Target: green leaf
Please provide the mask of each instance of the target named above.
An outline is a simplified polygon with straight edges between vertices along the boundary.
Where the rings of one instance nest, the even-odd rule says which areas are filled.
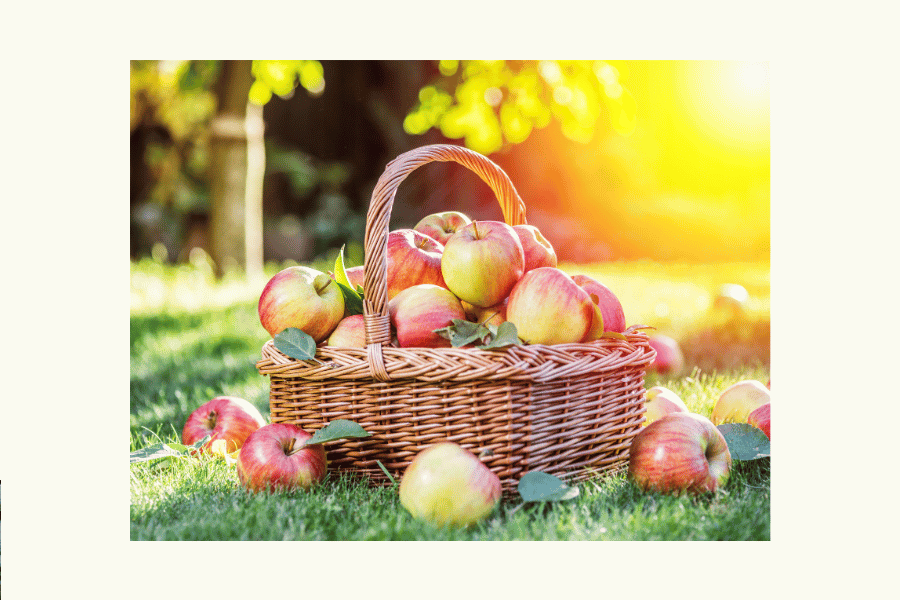
[[[482,339],[489,334],[489,330],[484,325],[460,319],[453,319],[451,325],[433,331],[442,337],[449,340],[453,347],[462,347],[474,341]]]
[[[369,437],[371,434],[364,430],[364,428],[354,421],[339,419],[331,422],[315,432],[305,445],[318,444],[344,438],[360,438]]]
[[[579,489],[568,485],[557,477],[538,471],[532,471],[522,476],[517,487],[519,493],[525,502],[548,501],[559,501],[572,499],[579,495]]]
[[[518,337],[516,327],[512,322],[506,321],[499,325],[488,343],[478,347],[484,349],[493,349],[506,347],[512,345],[522,345],[522,340]]]
[[[299,360],[307,360],[314,359],[316,350],[316,342],[310,335],[297,328],[287,328],[274,336],[274,346],[281,352],[286,355]]]
[[[762,431],[755,426],[744,423],[727,423],[717,426],[725,438],[730,453],[733,459],[744,461],[753,460],[770,456],[770,441]]]
[[[174,456],[180,456],[184,453],[174,449],[165,444],[157,444],[130,453],[130,464]]]
[[[344,263],[344,250],[345,246],[342,246],[335,261],[334,270],[334,278],[340,289],[344,298],[345,310],[345,314],[350,315],[363,314],[362,295],[363,290],[361,286],[357,285],[358,290],[353,288],[346,274]]]
[[[335,261],[334,272],[334,280],[348,287],[352,286],[346,274],[344,263],[344,246],[343,244]]]

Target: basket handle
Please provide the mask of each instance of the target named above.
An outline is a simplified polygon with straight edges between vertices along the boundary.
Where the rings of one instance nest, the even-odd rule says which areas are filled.
[[[364,244],[364,285],[365,293],[363,305],[369,365],[374,377],[382,381],[389,380],[381,352],[381,346],[390,343],[390,326],[388,312],[387,283],[387,261],[386,248],[391,212],[396,192],[401,182],[416,168],[434,161],[459,163],[473,171],[493,190],[500,205],[505,222],[510,225],[525,224],[525,206],[506,173],[492,161],[483,155],[461,146],[439,144],[423,146],[401,154],[387,165],[373,191],[367,215]]]

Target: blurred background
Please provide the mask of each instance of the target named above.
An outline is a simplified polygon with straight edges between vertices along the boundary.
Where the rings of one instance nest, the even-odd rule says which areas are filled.
[[[769,85],[767,63],[712,61],[259,61],[132,61],[130,66],[131,264],[194,267],[219,282],[233,278],[257,283],[285,263],[330,264],[343,245],[349,265],[361,264],[366,211],[371,193],[386,164],[400,153],[428,143],[458,143],[488,156],[507,172],[527,207],[527,218],[553,243],[565,271],[592,273],[620,296],[630,324],[641,321],[683,341],[690,364],[754,361],[768,364],[770,215]],[[392,228],[411,227],[426,214],[456,209],[478,219],[503,219],[491,191],[476,175],[453,163],[433,163],[412,173],[400,186],[392,213]],[[132,310],[162,297],[148,288],[146,270],[132,266]]]

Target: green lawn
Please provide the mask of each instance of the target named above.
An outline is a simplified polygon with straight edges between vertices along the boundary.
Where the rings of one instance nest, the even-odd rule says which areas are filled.
[[[770,540],[770,476],[768,459],[737,464],[730,482],[718,495],[693,498],[642,493],[621,474],[581,484],[578,498],[555,504],[521,504],[517,498],[506,498],[491,517],[471,529],[439,529],[414,521],[399,503],[395,488],[376,488],[333,474],[312,492],[250,495],[238,486],[235,469],[218,458],[180,458],[131,465],[131,540]],[[254,366],[267,335],[257,321],[256,302],[261,284],[244,284],[235,276],[216,283],[205,261],[198,259],[192,266],[170,267],[147,260],[131,266],[131,451],[160,442],[177,442],[186,417],[200,404],[217,395],[235,395],[247,399],[268,415],[268,379],[259,375]],[[719,392],[741,378],[768,381],[768,263],[721,265],[664,265],[640,262],[581,266],[561,265],[566,271],[593,274],[620,295],[629,322],[649,324],[684,341],[691,367],[679,378],[648,376],[647,387],[661,383],[679,394],[691,410],[708,416]],[[722,283],[742,283],[751,293],[750,310],[739,326],[724,323],[712,308],[712,299]],[[269,276],[278,267],[269,265]]]

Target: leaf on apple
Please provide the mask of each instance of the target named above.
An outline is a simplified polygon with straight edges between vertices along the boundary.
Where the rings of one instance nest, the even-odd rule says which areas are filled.
[[[485,336],[489,335],[489,330],[482,324],[472,322],[460,319],[453,319],[452,324],[446,327],[434,330],[434,332],[450,341],[453,347],[461,347],[477,340],[482,340]]]
[[[274,345],[279,351],[288,356],[300,360],[315,360],[316,344],[315,340],[308,334],[297,328],[291,328],[285,329],[273,337]]]
[[[525,502],[531,502],[560,501],[572,499],[580,494],[579,488],[570,486],[557,477],[538,471],[531,471],[522,476],[517,486],[518,492]]]
[[[512,322],[506,321],[497,326],[488,326],[490,329],[491,339],[485,344],[477,347],[481,349],[494,349],[507,347],[511,345],[522,345],[522,340],[518,337],[516,327]]]
[[[346,274],[344,263],[344,247],[343,244],[335,261],[334,274],[334,278],[340,289],[344,297],[345,311],[347,315],[363,314],[362,296],[363,292],[363,287],[358,284],[354,290]]]
[[[621,333],[610,331],[604,331],[601,336],[601,338],[605,338],[623,340],[627,341],[627,337]]]
[[[339,419],[331,422],[317,431],[306,441],[305,445],[319,444],[339,439],[348,438],[362,438],[372,436],[364,428],[354,421]]]
[[[762,431],[753,425],[742,423],[727,423],[716,426],[724,437],[728,446],[729,451],[733,459],[744,461],[753,460],[770,456],[770,441]]]

